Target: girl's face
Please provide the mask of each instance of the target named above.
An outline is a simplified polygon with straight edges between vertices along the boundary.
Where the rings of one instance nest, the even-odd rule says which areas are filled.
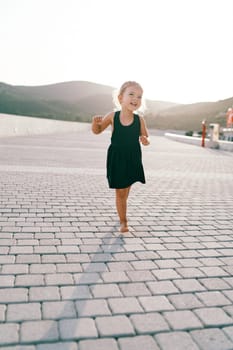
[[[127,87],[122,94],[120,94],[118,98],[120,103],[122,107],[126,108],[131,111],[135,111],[140,108],[142,101],[142,96],[143,92],[142,89],[137,86],[132,85],[128,87]]]

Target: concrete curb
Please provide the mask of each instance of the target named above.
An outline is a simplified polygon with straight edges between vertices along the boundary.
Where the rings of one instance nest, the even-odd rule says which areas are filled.
[[[189,136],[181,135],[170,133],[165,133],[165,136],[170,139],[181,142],[198,146],[202,147],[201,146],[201,138],[199,137],[193,137]],[[226,141],[222,141],[220,140],[216,143],[211,142],[209,139],[205,139],[205,146],[209,148],[219,149],[221,150],[233,152],[233,142]]]
[[[0,137],[17,136],[29,135],[48,134],[68,132],[73,131],[75,132],[88,130],[90,127],[90,123],[72,122],[63,121],[40,118],[29,117],[4,114],[0,114]]]

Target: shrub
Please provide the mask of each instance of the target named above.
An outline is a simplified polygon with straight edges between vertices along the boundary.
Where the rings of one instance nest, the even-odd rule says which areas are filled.
[[[193,136],[193,131],[186,131],[185,134],[185,136]]]

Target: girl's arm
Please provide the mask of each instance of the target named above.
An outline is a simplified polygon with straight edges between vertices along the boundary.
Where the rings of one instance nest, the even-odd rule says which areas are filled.
[[[98,134],[105,130],[109,125],[113,125],[113,120],[114,112],[111,112],[104,116],[100,116],[100,115],[93,116],[92,121],[92,131],[94,134]]]
[[[144,146],[145,144],[145,146],[150,144],[149,139],[148,131],[146,125],[144,118],[141,115],[140,117],[139,115],[141,128],[140,133],[140,141]]]

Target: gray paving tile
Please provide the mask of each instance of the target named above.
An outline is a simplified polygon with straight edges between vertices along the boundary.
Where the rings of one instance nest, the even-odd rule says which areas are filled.
[[[17,343],[19,340],[19,325],[15,323],[7,323],[5,324],[0,324],[0,346],[9,344],[13,343]]]
[[[19,322],[33,320],[41,320],[41,308],[40,303],[21,303],[17,304],[9,304],[7,307],[6,318],[7,322]]]
[[[117,343],[115,339],[97,339],[93,340],[83,340],[79,342],[79,350],[118,350],[118,348]]]
[[[96,323],[97,328],[101,337],[114,337],[127,336],[134,335],[135,331],[129,319],[124,315],[120,316],[119,314],[119,316],[105,317],[97,317],[95,321]]]
[[[195,341],[200,347],[201,349],[206,350],[210,350],[208,349],[215,350],[229,350],[233,348],[233,342],[231,342],[223,331],[219,329],[213,328],[215,329],[206,329],[193,331],[190,333],[192,337]]]
[[[130,319],[136,330],[138,334],[150,334],[157,333],[165,331],[167,331],[170,329],[169,325],[164,317],[158,313],[143,313],[145,314],[132,315],[131,314]]]
[[[48,343],[40,344],[36,346],[36,350],[78,350],[78,346],[77,343],[73,342],[57,342],[50,344]],[[25,350],[27,350],[26,347]],[[24,350],[23,348],[22,350]]]
[[[90,339],[99,337],[98,336],[98,335],[96,327],[93,319],[89,318],[82,318],[80,319],[66,319],[59,321],[59,329],[60,335],[62,340],[75,340],[75,339],[79,340],[88,338]]]
[[[30,321],[24,322],[21,324],[20,331],[20,338],[22,343],[33,343],[41,341],[43,342],[47,341],[54,341],[58,340],[59,337],[57,323],[54,321],[48,320],[44,320],[42,321]]]
[[[193,350],[198,350],[200,349],[196,343],[191,337],[189,333],[183,332],[170,332],[172,333],[168,333],[160,334],[156,335],[155,338],[159,345],[161,350],[188,350],[186,349]]]
[[[142,335],[140,336],[131,337],[119,338],[118,341],[120,347],[120,350],[159,350],[159,348],[152,336],[146,335],[145,336]]]

